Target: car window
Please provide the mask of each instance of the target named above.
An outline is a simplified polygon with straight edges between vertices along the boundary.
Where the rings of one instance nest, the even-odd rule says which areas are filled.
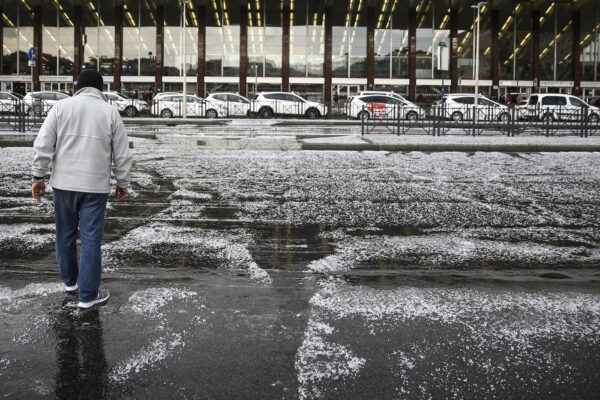
[[[227,95],[221,94],[216,94],[212,96],[214,97],[213,98],[220,101],[227,101]]]
[[[455,98],[454,101],[461,104],[466,104],[464,105],[470,104],[470,105],[474,104],[474,97],[458,97],[460,98]]]
[[[56,98],[55,93],[41,93],[40,95],[40,99],[45,100],[55,100]]]
[[[531,95],[529,99],[529,103],[527,104],[532,105],[536,105],[538,102],[538,96],[536,95]]]
[[[571,104],[578,107],[587,107],[587,104],[585,103],[581,100],[575,97],[569,97]]]
[[[496,104],[489,100],[483,98],[479,98],[478,101],[480,105],[487,106],[495,106]]]
[[[116,95],[112,94],[106,94],[107,99],[110,101],[118,101],[119,99]]]
[[[377,101],[378,97],[379,96],[365,96],[361,98],[362,101],[368,103],[379,102]]]
[[[56,93],[55,96],[56,94],[56,99],[59,100],[65,99],[69,97],[71,97],[67,95],[62,93]]]
[[[10,100],[12,99],[11,96],[6,93],[0,93],[0,99],[3,100]]]
[[[245,98],[241,96],[237,95],[229,95],[229,98],[232,99],[234,98],[237,99],[237,102],[247,104],[250,102]]]
[[[306,101],[300,97],[296,95],[290,94],[288,94],[288,97],[290,101],[292,101],[300,103],[304,103]]]
[[[275,94],[266,94],[265,93],[264,98],[272,100],[280,100],[279,94],[273,93]]]
[[[37,99],[41,99],[41,93],[35,93],[31,95],[32,98]]]
[[[201,100],[198,98],[194,96],[186,96],[186,99],[188,103],[201,103]],[[183,97],[182,95],[182,100],[180,101],[183,101]]]

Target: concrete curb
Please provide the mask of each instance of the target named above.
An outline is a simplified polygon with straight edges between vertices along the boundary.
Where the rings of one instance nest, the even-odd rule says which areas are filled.
[[[387,144],[365,143],[302,143],[302,150],[337,151],[381,151],[404,152],[418,151],[419,152],[512,152],[516,153],[539,152],[600,152],[600,145],[557,144]]]

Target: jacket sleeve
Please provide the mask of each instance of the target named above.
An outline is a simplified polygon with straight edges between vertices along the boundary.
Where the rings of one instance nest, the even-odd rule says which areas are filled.
[[[128,188],[130,181],[130,169],[132,162],[132,156],[129,147],[128,139],[123,122],[117,111],[113,120],[112,150],[114,167],[113,169],[113,173],[117,181],[117,186],[121,188]]]
[[[33,145],[34,149],[34,156],[32,172],[35,177],[44,177],[50,172],[49,167],[55,153],[57,134],[57,107],[53,107],[50,111],[41,127]]]

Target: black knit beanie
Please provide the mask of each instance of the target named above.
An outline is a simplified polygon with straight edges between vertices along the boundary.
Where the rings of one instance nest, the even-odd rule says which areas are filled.
[[[76,92],[83,88],[88,87],[92,87],[96,88],[101,91],[103,91],[103,79],[101,75],[97,70],[93,69],[87,69],[81,73],[78,78],[76,86]]]

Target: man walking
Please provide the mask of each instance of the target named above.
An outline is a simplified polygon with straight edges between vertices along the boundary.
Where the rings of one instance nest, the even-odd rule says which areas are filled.
[[[95,70],[85,70],[78,78],[75,95],[54,105],[45,120],[34,143],[35,154],[33,164],[32,197],[39,202],[45,193],[44,177],[49,173],[51,162],[52,171],[49,183],[52,187],[56,230],[56,253],[60,276],[66,286],[66,291],[74,294],[79,289],[79,308],[85,309],[106,303],[110,295],[108,290],[99,290],[101,279],[101,243],[104,231],[104,217],[110,186],[111,164],[114,163],[114,173],[117,183],[115,194],[116,201],[122,201],[128,194],[129,174],[132,159],[128,146],[128,140],[119,112],[108,103],[102,92],[103,86],[102,76]],[[78,268],[76,238],[79,229],[81,238],[81,249],[80,264]]]

